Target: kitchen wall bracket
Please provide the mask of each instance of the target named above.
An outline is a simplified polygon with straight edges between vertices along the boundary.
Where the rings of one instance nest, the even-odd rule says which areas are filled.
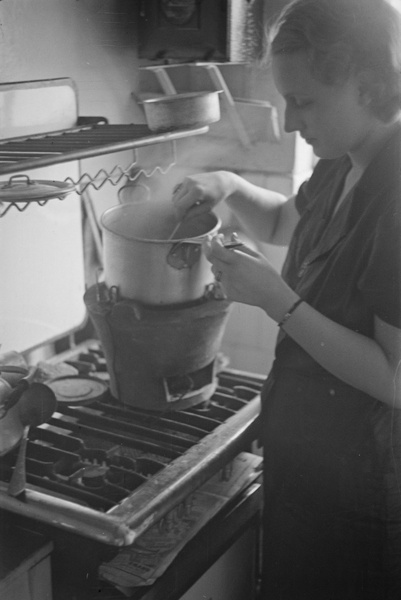
[[[100,189],[107,181],[116,186],[123,177],[131,180],[136,179],[142,171],[149,178],[157,169],[163,173],[176,163],[175,142],[180,139],[209,132],[209,127],[205,126],[171,131],[160,134],[152,132],[146,124],[133,124],[111,125],[96,118],[80,118],[77,126],[72,128],[27,136],[16,137],[0,140],[0,175],[20,174],[33,169],[134,149],[134,160],[125,168],[117,165],[109,172],[102,169],[93,177],[86,172],[74,183],[69,177],[65,180],[74,184],[74,191],[80,195],[90,186]],[[136,152],[138,148],[160,143],[171,143],[173,150],[173,160],[166,170],[156,166],[151,173],[138,169],[134,169],[138,162]],[[12,200],[0,203],[0,217],[4,216],[12,206],[21,212],[27,208],[31,202],[18,202]],[[50,198],[34,200],[41,205],[45,204]],[[67,193],[52,196],[63,199]]]

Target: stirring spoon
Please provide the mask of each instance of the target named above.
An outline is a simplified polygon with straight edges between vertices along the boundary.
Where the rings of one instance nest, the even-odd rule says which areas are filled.
[[[180,219],[176,224],[173,229],[168,238],[167,238],[169,241],[173,239],[176,233],[180,227],[183,221],[183,219]]]
[[[172,240],[187,216],[187,215],[188,214],[184,214],[181,219],[177,222],[172,231],[167,239],[168,241]],[[175,186],[173,190],[173,194],[177,193],[179,191],[182,186],[181,182]],[[200,206],[201,202],[200,199],[193,204],[193,206],[188,209],[187,213],[191,210],[192,207]]]

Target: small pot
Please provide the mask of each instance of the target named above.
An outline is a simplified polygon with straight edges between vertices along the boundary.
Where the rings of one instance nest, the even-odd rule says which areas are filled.
[[[18,411],[18,407],[15,405],[7,409],[2,411],[2,415],[0,415],[0,456],[4,455],[18,444],[22,436],[23,430],[23,426],[19,418]],[[4,379],[0,376],[0,410],[13,390],[12,386]]]
[[[37,368],[33,367],[26,368],[13,365],[0,365],[0,456],[6,453],[18,444],[22,436],[24,428],[19,415],[19,401],[24,392],[29,388],[36,372]]]
[[[220,120],[220,114],[219,91],[210,92],[206,91],[204,92],[192,92],[167,95],[144,100],[143,104],[146,118],[149,129],[156,132],[165,132],[176,129],[188,128],[204,126]]]

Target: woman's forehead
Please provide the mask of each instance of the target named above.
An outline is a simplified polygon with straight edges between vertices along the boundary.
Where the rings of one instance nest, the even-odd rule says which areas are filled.
[[[306,52],[301,51],[299,52],[274,55],[272,59],[272,68],[273,76],[278,90],[283,96],[299,93],[307,93],[312,91],[321,85],[313,76],[311,70],[308,56]]]

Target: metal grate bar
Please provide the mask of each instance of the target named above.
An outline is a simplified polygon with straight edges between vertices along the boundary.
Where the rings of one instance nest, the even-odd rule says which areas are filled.
[[[11,138],[0,141],[0,174],[20,172],[31,169],[112,153],[119,152],[148,145],[167,142],[208,132],[208,126],[161,133],[154,133],[144,124],[115,125],[97,124],[90,127],[86,126],[77,128],[27,137]]]

